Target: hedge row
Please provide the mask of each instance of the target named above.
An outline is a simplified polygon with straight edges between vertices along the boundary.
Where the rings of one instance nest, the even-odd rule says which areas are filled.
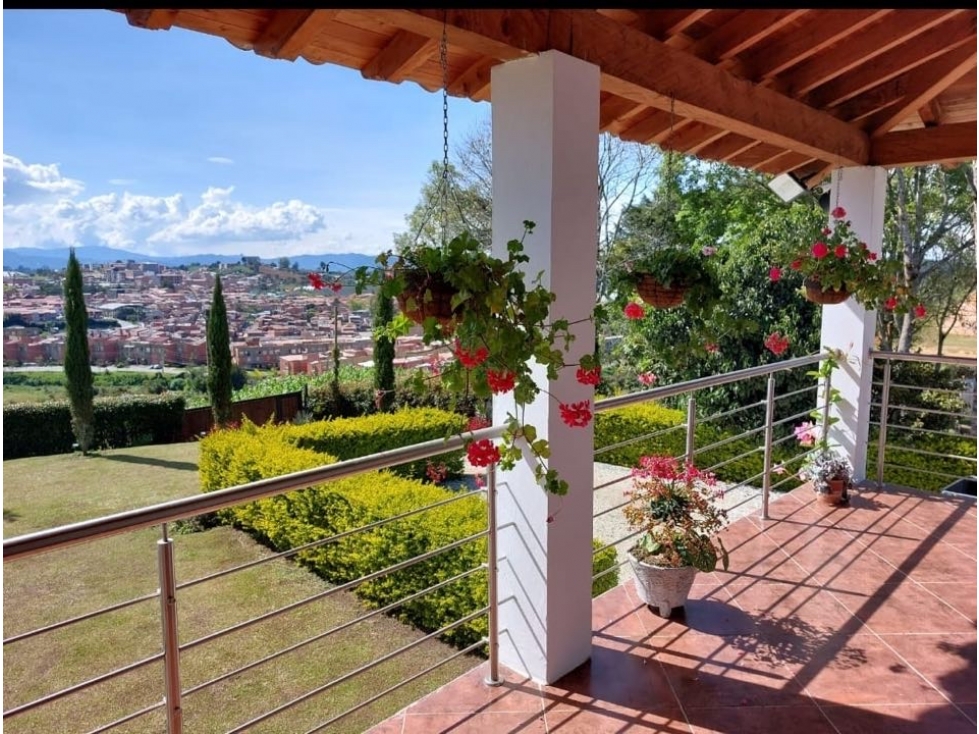
[[[484,531],[487,521],[486,504],[480,494],[459,495],[436,485],[422,483],[381,470],[251,503],[221,512],[222,516],[281,552],[455,497],[456,501],[295,554],[296,559],[334,585],[348,582]],[[376,609],[475,568],[480,570],[400,606],[395,616],[430,633],[487,605],[487,578],[481,566],[486,560],[486,539],[478,538],[432,558],[357,586],[355,593],[371,607]],[[202,440],[199,466],[203,490],[208,491],[335,462],[335,457],[293,444],[288,426],[257,427],[247,423],[237,430],[217,430]],[[445,633],[445,639],[461,647],[477,641],[487,635],[487,618],[480,617]],[[613,567],[615,560],[614,548],[595,555],[593,573]],[[618,585],[618,572],[612,572],[593,583],[593,594]]]
[[[379,412],[375,400],[375,389],[371,381],[345,381],[340,384],[339,394],[334,393],[330,386],[321,384],[309,387],[307,394],[307,410],[317,420],[336,418],[358,417]],[[460,399],[440,389],[437,384],[423,394],[416,393],[409,384],[412,375],[399,371],[391,410],[407,408],[431,407],[471,416],[477,412],[486,413],[488,406],[485,401],[474,398]]]
[[[183,415],[185,406],[183,397],[167,396],[126,396],[110,398],[98,398],[94,401],[95,425],[94,449],[122,448],[139,445],[176,442],[181,438]],[[75,440],[72,431],[69,405],[66,401],[4,405],[3,427],[4,431],[3,452],[4,460],[22,457],[72,453]]]
[[[958,477],[976,476],[977,445],[975,439],[968,437],[920,433],[905,433],[899,440],[889,434],[885,454],[885,462],[883,478],[885,483],[937,492],[952,483]],[[867,463],[868,475],[875,478],[878,455],[878,428],[871,432]],[[948,458],[923,455],[916,451],[925,451],[943,455],[968,458]],[[951,476],[937,476],[934,472]]]
[[[287,427],[283,434],[284,439],[298,446],[334,456],[341,460],[347,460],[395,448],[447,437],[465,430],[467,419],[460,414],[432,408],[403,409],[393,413],[382,413],[354,418],[342,418]],[[461,476],[464,467],[463,460],[464,454],[461,450],[440,455],[428,460],[418,461],[396,467],[392,471],[401,476],[422,480],[426,479],[426,468],[429,463],[444,464],[449,478]]]

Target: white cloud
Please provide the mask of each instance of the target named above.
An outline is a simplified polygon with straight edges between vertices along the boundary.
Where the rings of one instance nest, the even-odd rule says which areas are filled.
[[[137,195],[124,191],[81,198],[82,182],[62,177],[56,165],[28,165],[13,156],[4,156],[4,245],[10,247],[48,247],[105,245],[150,255],[213,254],[250,254],[268,257],[347,252],[372,254],[392,247],[392,234],[404,228],[403,212],[391,209],[324,209],[296,199],[255,207],[234,199],[234,188],[208,188],[198,199],[178,193],[168,196]],[[12,188],[16,184],[17,197],[8,192],[8,169]],[[112,178],[113,185],[125,186],[128,180]],[[43,186],[32,185],[23,181],[40,182]],[[34,197],[26,196],[37,188]]]
[[[65,197],[72,197],[80,193],[84,187],[82,182],[62,176],[57,164],[26,164],[16,157],[3,154],[3,193],[4,207],[8,204],[21,204]]]
[[[213,156],[206,159],[210,163],[225,165],[230,165],[234,163],[233,159],[225,157],[219,156]]]
[[[108,183],[113,186],[128,186],[136,183],[136,179],[116,178],[108,179]]]

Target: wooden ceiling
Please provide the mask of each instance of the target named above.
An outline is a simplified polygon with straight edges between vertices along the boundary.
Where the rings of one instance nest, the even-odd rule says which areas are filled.
[[[812,187],[841,165],[899,166],[975,159],[977,146],[976,9],[736,10],[522,10],[122,9],[131,25],[152,30],[179,28],[222,37],[238,48],[273,59],[337,64],[360,70],[366,79],[394,82],[413,81],[432,92],[443,87],[438,43],[446,26],[448,93],[481,101],[491,100],[490,69],[500,62],[555,49],[599,65],[602,69],[601,128],[625,140],[647,143],[772,174],[791,172]]]

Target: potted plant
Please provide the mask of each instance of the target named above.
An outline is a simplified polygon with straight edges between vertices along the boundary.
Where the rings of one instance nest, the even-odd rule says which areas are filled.
[[[644,302],[656,308],[671,308],[686,303],[698,311],[711,309],[720,297],[719,285],[709,265],[708,256],[701,251],[697,252],[676,245],[642,251],[621,263],[613,273],[613,281],[619,290],[630,293],[635,291]]]
[[[811,482],[814,490],[820,502],[829,505],[839,505],[848,502],[848,494],[853,482],[853,469],[848,459],[837,450],[826,447],[820,447],[817,451],[807,456],[799,472],[800,477]]]
[[[627,554],[636,577],[636,588],[641,600],[658,611],[661,616],[669,616],[673,608],[683,607],[698,571],[712,572],[720,560],[724,569],[728,568],[729,556],[717,533],[726,525],[727,513],[713,502],[718,495],[713,473],[698,470],[692,463],[681,464],[676,458],[656,455],[641,457],[639,464],[632,472],[632,488],[626,492],[628,502],[623,511],[630,527],[642,533]]]
[[[550,452],[547,440],[538,438],[536,429],[523,420],[525,407],[542,392],[533,375],[535,363],[543,367],[549,380],[557,379],[560,368],[575,366],[578,383],[597,386],[601,370],[590,353],[573,366],[564,361],[574,338],[568,320],[551,321],[549,312],[556,295],[541,284],[542,272],[532,279],[526,278],[521,266],[528,261],[522,239],[533,231],[534,223],[525,221],[523,237],[509,241],[505,259],[490,255],[471,234],[465,232],[442,245],[422,244],[396,252],[387,251],[376,256],[377,267],[359,267],[353,272],[357,294],[372,286],[378,297],[396,298],[403,310],[383,331],[391,339],[407,334],[413,321],[422,325],[424,344],[450,342],[455,359],[441,365],[437,375],[419,368],[411,382],[417,391],[424,392],[435,378],[453,398],[487,398],[512,391],[516,410],[503,421],[506,428],[499,448],[487,439],[467,441],[467,454],[472,465],[484,467],[497,462],[509,470],[528,453],[535,463],[535,477],[546,491],[564,495],[569,485],[546,465]],[[561,417],[569,427],[586,427],[592,419],[591,400],[564,403],[558,400]]]
[[[894,260],[882,261],[855,234],[843,208],[837,206],[831,213],[833,224],[824,228],[815,242],[789,244],[781,254],[782,264],[771,267],[770,276],[773,281],[780,280],[784,267],[802,274],[805,297],[812,302],[825,305],[842,303],[852,296],[859,303],[870,309],[883,308],[900,314],[913,309],[918,318],[925,315],[924,307],[911,297],[907,289],[900,285],[902,264]]]

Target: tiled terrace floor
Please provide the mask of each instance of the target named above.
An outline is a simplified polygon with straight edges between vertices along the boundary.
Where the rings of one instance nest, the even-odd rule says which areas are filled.
[[[843,509],[815,505],[810,489],[801,488],[771,506],[772,520],[744,517],[725,530],[725,543],[731,552],[731,571],[700,575],[683,613],[663,620],[637,600],[631,580],[593,602],[593,647],[591,660],[551,686],[541,686],[504,669],[505,684],[495,689],[484,686],[485,664],[417,702],[373,730],[377,733],[442,732],[492,734],[502,732],[615,732],[843,734],[954,734],[977,731],[976,681],[977,517],[975,502],[927,496],[910,490],[864,488]]]

